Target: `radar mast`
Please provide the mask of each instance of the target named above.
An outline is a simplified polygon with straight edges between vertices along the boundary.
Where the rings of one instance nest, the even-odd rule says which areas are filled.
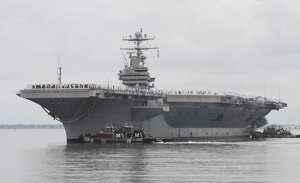
[[[59,59],[59,55],[58,58],[58,69],[57,73],[58,79],[58,84],[61,85],[62,81],[61,83],[62,79],[62,67],[60,66]]]
[[[123,85],[130,87],[137,88],[149,89],[154,87],[154,83],[153,83],[155,79],[154,77],[150,77],[150,74],[147,67],[145,67],[145,61],[147,57],[143,55],[145,50],[146,51],[152,49],[158,49],[158,47],[152,47],[141,45],[145,41],[153,40],[156,38],[154,37],[148,37],[147,34],[143,34],[142,29],[140,29],[140,31],[135,32],[134,36],[129,35],[129,37],[125,38],[125,37],[121,40],[126,41],[130,43],[134,43],[135,46],[131,47],[120,48],[122,49],[120,50],[126,50],[130,61],[129,65],[125,64],[125,68],[124,69],[119,71],[118,76],[119,74],[119,80],[121,80]]]

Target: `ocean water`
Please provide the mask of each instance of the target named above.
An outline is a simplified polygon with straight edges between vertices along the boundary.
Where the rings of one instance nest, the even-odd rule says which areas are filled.
[[[0,130],[0,182],[6,183],[11,182],[29,183],[66,182],[157,182],[161,183],[166,182],[270,182],[300,182],[300,138],[296,139],[276,139],[241,141],[213,142],[215,141],[146,144],[66,144],[65,133],[63,129],[39,129],[21,130]]]

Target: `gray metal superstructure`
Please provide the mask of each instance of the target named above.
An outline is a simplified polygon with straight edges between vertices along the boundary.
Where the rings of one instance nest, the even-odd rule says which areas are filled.
[[[125,67],[124,69],[119,71],[118,76],[119,74],[119,79],[122,80],[122,84],[129,87],[139,88],[146,89],[152,88],[154,87],[154,83],[155,78],[151,77],[147,67],[145,65],[146,56],[142,55],[144,50],[155,49],[159,49],[156,47],[151,47],[141,46],[142,42],[152,40],[154,40],[154,37],[148,37],[145,33],[143,36],[142,31],[142,30],[137,32],[136,32],[134,37],[130,36],[128,37],[130,38],[123,38],[123,41],[127,41],[132,42],[136,45],[135,47],[125,48],[121,48],[121,50],[127,50],[129,55],[130,63],[125,63]]]
[[[148,47],[142,46],[142,42],[155,39],[144,34],[140,31],[135,33],[135,37],[124,38],[123,40],[135,43],[135,47],[123,49],[128,51],[130,63],[126,64],[124,69],[119,72],[119,78],[125,86],[106,86],[94,84],[46,84],[30,85],[25,89],[21,90],[18,95],[39,104],[47,113],[55,119],[62,122],[65,128],[68,142],[80,142],[83,135],[88,134],[95,135],[108,123],[112,123],[116,126],[121,126],[127,122],[131,122],[135,126],[144,130],[146,137],[153,137],[168,140],[183,140],[189,138],[216,137],[247,136],[256,128],[268,124],[265,116],[273,110],[280,110],[288,105],[282,102],[261,97],[242,96],[237,94],[227,93],[221,93],[206,91],[186,91],[182,90],[174,91],[168,90],[168,91],[153,89],[154,78],[151,77],[147,67],[144,66],[146,58],[143,54],[143,50],[154,49],[158,49],[155,47]]]

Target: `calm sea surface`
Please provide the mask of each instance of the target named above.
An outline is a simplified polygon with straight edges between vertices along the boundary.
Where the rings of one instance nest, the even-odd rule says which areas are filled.
[[[6,183],[11,182],[28,182],[32,183],[57,182],[174,182],[296,182],[300,183],[300,139],[272,139],[255,141],[225,142],[214,142],[210,141],[204,142],[169,143],[149,144],[78,144],[66,145],[65,134],[64,130],[47,130],[43,129],[29,130],[21,130],[0,130],[0,182]]]

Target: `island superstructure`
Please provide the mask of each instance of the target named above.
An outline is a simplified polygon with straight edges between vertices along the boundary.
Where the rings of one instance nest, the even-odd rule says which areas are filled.
[[[142,42],[152,40],[154,40],[154,37],[147,37],[147,34],[142,35],[142,30],[139,32],[135,32],[135,37],[129,36],[129,38],[123,38],[123,41],[127,41],[132,42],[137,45],[136,46],[136,47],[125,48],[121,48],[121,50],[127,50],[129,55],[130,63],[130,65],[127,64],[129,63],[125,63],[125,68],[118,73],[120,81],[121,79],[123,85],[133,88],[144,89],[154,88],[154,83],[155,78],[151,77],[147,67],[145,65],[146,56],[142,55],[144,50],[155,49],[159,49],[156,47],[151,47],[141,46]]]
[[[150,76],[148,69],[145,65],[146,57],[143,53],[150,49],[159,49],[156,47],[148,47],[143,44],[154,39],[154,37],[149,37],[140,30],[133,35],[122,39],[133,44],[134,47],[120,48],[128,53],[129,63],[127,63],[127,59],[123,70],[119,71],[118,76],[124,86],[101,85],[99,84],[79,83],[65,84],[61,83],[61,67],[59,70],[59,82],[56,84],[36,84],[30,85],[26,88],[21,90],[17,95],[34,102],[41,106],[51,117],[63,123],[67,137],[67,142],[82,142],[85,135],[96,136],[103,127],[109,125],[116,127],[121,127],[129,123],[143,131],[145,138],[156,138],[162,140],[181,140],[216,137],[232,137],[247,136],[257,128],[267,124],[266,116],[273,110],[279,110],[287,106],[287,104],[278,100],[272,100],[265,97],[253,97],[230,93],[222,92],[224,93],[201,90],[194,91],[190,90],[160,90],[154,88],[154,84],[155,78]]]

